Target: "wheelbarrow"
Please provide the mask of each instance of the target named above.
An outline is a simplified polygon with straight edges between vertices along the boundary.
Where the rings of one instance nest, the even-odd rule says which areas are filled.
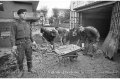
[[[78,50],[79,52],[82,48],[78,46],[73,44],[68,44],[70,45],[64,45],[59,47],[54,50],[56,51],[54,51],[59,60],[60,63],[60,59],[61,57],[64,61],[65,58],[69,58],[71,62],[72,60],[73,62],[73,60],[78,58]]]

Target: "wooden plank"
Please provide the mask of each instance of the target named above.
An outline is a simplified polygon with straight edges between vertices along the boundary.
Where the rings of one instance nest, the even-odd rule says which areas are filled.
[[[15,22],[15,20],[13,19],[0,19],[0,22]]]
[[[12,32],[8,31],[5,31],[1,32],[1,37],[6,36],[10,36],[10,33]]]
[[[12,54],[11,49],[12,48],[0,48],[0,57],[2,57],[8,54]]]
[[[73,44],[69,44],[71,45],[66,45],[60,46],[60,47],[55,49],[55,52],[60,55],[64,55],[77,50],[81,49],[82,48],[78,46]]]

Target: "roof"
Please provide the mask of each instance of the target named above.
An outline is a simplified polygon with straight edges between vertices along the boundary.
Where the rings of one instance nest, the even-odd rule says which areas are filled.
[[[37,1],[15,1],[13,2],[19,3],[32,4],[33,7],[33,11],[36,11],[37,5],[38,7],[39,0],[35,0]]]
[[[31,1],[33,6],[34,11],[36,11],[39,1]]]
[[[115,3],[117,1],[97,1],[90,3],[83,6],[81,6],[73,9],[77,11],[81,11],[90,9],[102,6],[109,5]]]

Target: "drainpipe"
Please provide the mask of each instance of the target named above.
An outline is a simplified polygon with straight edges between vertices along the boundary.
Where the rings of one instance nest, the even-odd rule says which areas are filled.
[[[80,12],[80,26],[82,26],[82,12]]]

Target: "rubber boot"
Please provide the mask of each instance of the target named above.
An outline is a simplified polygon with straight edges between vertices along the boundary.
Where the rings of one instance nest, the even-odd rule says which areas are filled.
[[[32,62],[27,62],[28,72],[31,72],[32,66]]]
[[[23,76],[24,72],[24,70],[19,70],[19,72],[17,76],[19,78]]]
[[[22,77],[24,72],[23,68],[23,64],[21,65],[19,65],[19,71],[17,76],[18,78]]]

